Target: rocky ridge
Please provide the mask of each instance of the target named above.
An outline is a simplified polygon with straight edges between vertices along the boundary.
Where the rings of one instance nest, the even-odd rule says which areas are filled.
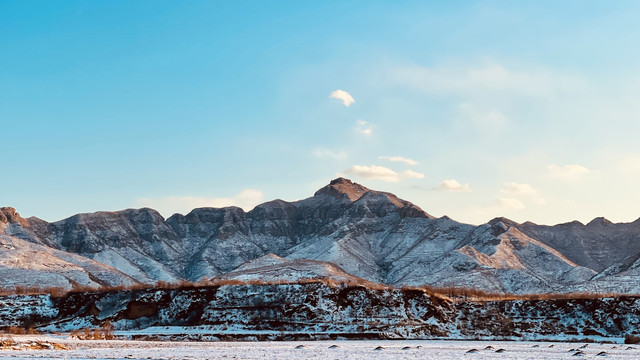
[[[248,213],[237,207],[196,209],[185,215],[177,214],[165,219],[156,211],[148,208],[77,215],[52,223],[33,217],[24,220],[13,208],[0,208],[0,273],[7,273],[0,282],[1,287],[12,288],[18,275],[25,286],[42,284],[71,288],[77,285],[93,286],[187,280],[193,281],[215,277],[230,279],[236,276],[259,278],[261,267],[269,279],[279,276],[289,279],[316,277],[345,279],[349,276],[395,286],[422,285],[472,287],[491,292],[525,293],[587,291],[637,293],[640,287],[640,220],[630,224],[614,224],[599,218],[585,225],[576,222],[546,227],[530,223],[519,224],[502,217],[479,226],[460,223],[447,217],[435,218],[416,206],[391,194],[372,190],[341,177],[332,181],[309,198],[293,202],[275,200],[257,206]],[[282,260],[279,265],[255,266],[269,256]],[[60,263],[45,270],[33,267],[33,258],[39,263]],[[63,270],[67,265],[76,275],[63,275]]]

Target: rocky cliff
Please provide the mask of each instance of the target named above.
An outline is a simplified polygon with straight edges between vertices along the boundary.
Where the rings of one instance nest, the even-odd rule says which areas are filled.
[[[5,326],[33,326],[42,331],[66,331],[101,327],[108,321],[120,334],[139,339],[181,339],[204,340],[258,339],[262,340],[307,339],[456,339],[571,340],[621,341],[626,335],[637,335],[640,322],[640,298],[634,297],[475,301],[453,301],[420,289],[374,288],[355,284],[316,282],[254,285],[248,284],[160,289],[74,293],[59,297],[44,295],[0,297],[0,325]]]

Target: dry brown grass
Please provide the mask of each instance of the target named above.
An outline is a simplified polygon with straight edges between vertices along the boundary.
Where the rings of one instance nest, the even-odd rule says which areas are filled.
[[[63,344],[53,342],[45,341],[34,341],[22,342],[16,341],[13,337],[5,335],[0,335],[0,350],[69,350],[69,347]]]
[[[627,296],[634,297],[640,296],[636,294],[598,293],[581,292],[567,293],[549,293],[527,294],[495,293],[487,292],[480,289],[472,288],[448,287],[442,287],[425,286],[421,287],[402,287],[402,289],[422,290],[432,295],[442,295],[447,297],[453,301],[477,301],[481,302],[490,301],[531,300],[552,300],[561,299],[565,300],[584,299],[596,299]]]
[[[624,343],[627,344],[636,344],[640,343],[640,336],[629,335],[625,335]]]
[[[0,296],[19,295],[35,295],[48,294],[54,296],[61,296],[67,293],[66,289],[59,287],[33,287],[21,286],[17,286],[14,288],[8,288],[0,289]]]
[[[0,335],[0,348],[7,348],[16,345],[16,343],[12,336],[5,335]]]
[[[74,330],[70,335],[71,337],[76,338],[80,340],[112,340],[116,338],[113,332],[113,326],[108,319],[100,326],[102,327],[92,329],[86,328],[80,330]]]
[[[46,294],[56,297],[62,297],[72,293],[97,292],[109,292],[143,290],[155,289],[164,290],[189,289],[236,285],[253,285],[262,286],[271,285],[314,284],[321,283],[332,288],[361,286],[371,290],[387,290],[396,289],[395,287],[358,278],[347,281],[340,281],[324,278],[311,278],[292,281],[286,280],[273,281],[255,280],[242,280],[217,278],[195,282],[186,281],[172,282],[159,281],[154,284],[140,283],[128,286],[122,285],[96,288],[84,286],[77,284],[71,290],[55,287],[49,288],[29,287],[19,286],[12,289],[0,289],[0,296],[15,295],[37,295]],[[597,299],[611,297],[620,297],[625,296],[638,297],[638,294],[592,293],[583,292],[573,293],[514,294],[508,293],[494,293],[475,288],[465,288],[450,286],[441,287],[433,286],[402,286],[402,290],[417,290],[424,291],[430,295],[455,301],[493,301],[526,300],[573,299]]]
[[[27,334],[32,335],[39,334],[39,332],[32,327],[25,328],[21,327],[13,326],[9,326],[11,327],[6,327],[1,330],[2,333],[6,334],[19,335],[23,335]]]

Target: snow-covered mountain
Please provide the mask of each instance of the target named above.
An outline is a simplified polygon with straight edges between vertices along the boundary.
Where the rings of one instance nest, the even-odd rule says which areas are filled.
[[[11,208],[0,209],[0,234],[6,246],[0,246],[0,269],[18,268],[27,272],[20,275],[25,285],[41,285],[39,270],[12,260],[21,251],[31,253],[22,257],[38,264],[57,259],[73,263],[97,284],[191,280],[221,276],[231,278],[238,276],[258,279],[262,268],[264,277],[274,281],[278,275],[288,279],[316,277],[349,276],[392,285],[422,285],[475,287],[486,291],[523,293],[589,290],[613,292],[640,292],[640,221],[628,224],[613,224],[603,219],[596,219],[585,226],[577,222],[552,226],[543,226],[530,223],[519,224],[501,217],[479,226],[460,223],[447,217],[435,218],[416,206],[389,193],[375,191],[339,177],[307,199],[293,202],[275,200],[259,205],[248,213],[237,207],[195,209],[186,215],[176,214],[165,220],[157,211],[148,208],[77,215],[51,224],[36,218],[23,219]],[[5,277],[0,286],[11,287],[16,282]],[[46,281],[68,287],[73,281]],[[109,281],[103,280],[97,273],[109,274]],[[54,267],[47,274],[58,274],[62,271]]]
[[[30,287],[61,288],[68,289],[80,287],[98,287],[102,286],[133,285],[140,282],[139,281],[112,267],[77,254],[56,249],[38,242],[25,240],[8,234],[26,235],[30,231],[29,222],[21,219],[13,208],[0,208],[0,284],[5,288]]]
[[[589,267],[599,272],[612,265],[622,262],[630,256],[637,256],[640,252],[640,219],[630,223],[623,223],[615,224],[604,218],[600,217],[594,219],[585,225],[577,221],[553,226],[538,225],[528,222],[521,224],[516,224],[523,232],[562,252],[568,258],[580,265]]]

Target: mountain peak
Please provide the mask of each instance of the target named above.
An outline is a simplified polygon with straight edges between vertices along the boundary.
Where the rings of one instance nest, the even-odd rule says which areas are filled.
[[[520,225],[516,222],[510,219],[503,217],[496,217],[488,222],[488,224],[493,225],[494,225],[497,223],[502,223],[508,226],[516,226]]]
[[[328,195],[337,198],[347,197],[350,201],[355,201],[361,198],[365,194],[371,190],[346,178],[339,177],[333,180],[326,186],[316,192],[313,196],[322,195]]]
[[[0,207],[0,223],[18,223],[22,225],[26,225],[28,222],[19,215],[15,208],[9,207]]]
[[[603,217],[596,217],[587,224],[586,226],[599,226],[603,227],[604,226],[608,226],[612,224],[612,222],[607,219]]]

